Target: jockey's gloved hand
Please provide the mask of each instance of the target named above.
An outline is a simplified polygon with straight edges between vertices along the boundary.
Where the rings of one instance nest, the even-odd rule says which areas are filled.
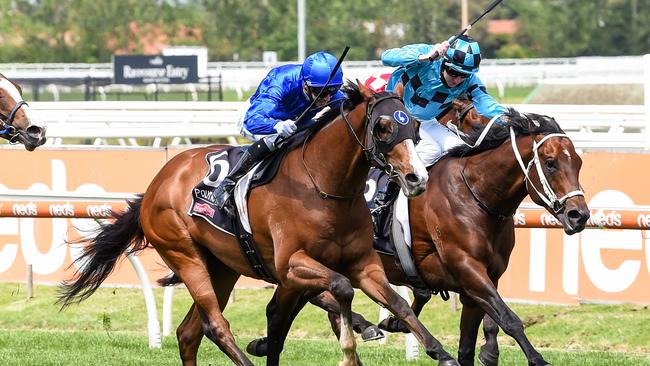
[[[296,123],[292,120],[285,120],[275,124],[273,128],[276,130],[279,135],[283,137],[287,137],[293,134],[297,129]]]
[[[433,46],[429,53],[421,55],[417,58],[421,61],[433,61],[437,60],[443,56],[446,52],[449,47],[449,43],[448,41],[444,41],[442,42],[437,44]]]

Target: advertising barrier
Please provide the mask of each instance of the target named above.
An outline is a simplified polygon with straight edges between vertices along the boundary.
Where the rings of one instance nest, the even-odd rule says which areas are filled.
[[[650,166],[650,155],[625,153],[584,153],[581,180],[592,215],[585,231],[571,236],[565,235],[552,214],[526,201],[514,215],[517,242],[507,270],[499,283],[500,292],[507,299],[547,303],[576,304],[580,302],[623,302],[650,303],[650,238],[646,230],[650,225],[649,197],[645,183],[650,175],[643,167]],[[22,167],[18,170],[6,169],[0,173],[0,234],[0,281],[25,281],[25,265],[32,264],[35,283],[57,283],[71,276],[72,271],[68,268],[81,249],[73,240],[97,228],[97,222],[89,217],[104,217],[112,210],[120,210],[125,207],[122,199],[103,200],[108,192],[143,192],[162,165],[180,150],[157,149],[119,150],[91,150],[45,149],[30,153],[16,149],[2,150],[7,166]],[[150,249],[137,256],[152,282],[169,272],[154,250]],[[138,280],[133,268],[122,264],[104,283],[115,285],[138,285]],[[243,278],[238,286],[260,286],[263,282]],[[10,194],[19,190],[27,193],[22,195]]]

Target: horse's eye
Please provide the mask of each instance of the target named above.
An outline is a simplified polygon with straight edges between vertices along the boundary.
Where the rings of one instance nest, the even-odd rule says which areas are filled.
[[[546,169],[550,171],[556,170],[555,169],[556,165],[554,160],[550,158],[549,158],[544,161]]]

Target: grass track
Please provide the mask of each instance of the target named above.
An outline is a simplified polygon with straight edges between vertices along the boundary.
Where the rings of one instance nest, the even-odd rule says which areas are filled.
[[[175,335],[164,337],[162,349],[148,349],[144,302],[139,290],[102,288],[89,299],[62,312],[54,304],[56,287],[36,286],[34,299],[25,299],[24,285],[0,282],[0,365],[179,365],[179,360]],[[549,362],[555,365],[607,365],[650,365],[650,310],[647,306],[631,305],[583,305],[579,307],[512,305],[527,326],[527,334]],[[340,359],[340,352],[322,311],[308,305],[295,321],[282,357],[282,365],[335,365]],[[271,295],[271,289],[259,290],[237,290],[234,303],[228,307],[225,314],[241,347],[265,330],[264,307]],[[448,305],[437,299],[426,307],[422,318],[424,323],[445,346],[450,353],[455,354],[458,337],[458,313],[451,312]],[[375,343],[359,344],[358,352],[366,365],[432,365],[431,361],[422,355],[418,361],[408,362],[404,360],[403,335],[392,335],[384,346]],[[501,365],[526,365],[522,353],[511,338],[500,333]],[[230,365],[229,360],[205,338],[199,353],[200,365]],[[189,307],[190,299],[185,289],[177,289],[174,296],[173,317],[174,325],[178,324]],[[379,308],[362,294],[357,292],[353,307],[371,319],[377,319]],[[156,292],[159,315],[162,307],[162,291],[158,288]],[[264,364],[264,359],[251,357],[256,364]]]

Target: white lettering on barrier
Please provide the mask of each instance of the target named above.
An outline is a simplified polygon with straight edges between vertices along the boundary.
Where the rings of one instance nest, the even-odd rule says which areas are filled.
[[[562,269],[562,287],[567,294],[572,295],[578,295],[579,283],[579,268],[580,236],[579,234],[571,235],[564,234],[563,256]]]
[[[55,216],[66,217],[70,217],[74,216],[75,212],[74,211],[74,206],[69,202],[67,202],[63,204],[50,204],[49,207],[49,211],[50,215]]]
[[[28,202],[30,203],[22,204],[13,204],[12,207],[12,213],[17,216],[36,216],[37,214],[37,205],[32,202]]]
[[[3,247],[4,240],[0,242],[0,274],[10,269],[14,263],[16,259],[18,251],[18,243],[5,243]],[[9,235],[13,236],[18,234],[18,218],[2,218],[0,221],[0,235]],[[4,185],[0,184],[0,192],[6,191],[7,187]]]
[[[619,227],[622,225],[621,218],[622,220],[621,214],[614,211],[606,213],[601,209],[591,215],[589,220],[593,225],[600,226],[615,226]],[[611,203],[617,205],[621,204]]]
[[[638,226],[643,227],[650,228],[650,214],[641,214],[637,216],[637,222]]]
[[[601,250],[606,249],[641,251],[643,244],[641,234],[636,230],[586,230],[581,235],[582,242],[581,251],[584,267],[588,277],[597,288],[605,292],[614,293],[623,291],[634,283],[639,273],[641,264],[639,260],[625,260],[616,268],[608,268],[603,262]],[[610,205],[625,206],[633,206],[634,202],[622,192],[611,190],[607,190],[597,193],[588,204],[596,206],[606,206]],[[614,223],[616,222],[616,215],[603,215],[600,219]]]
[[[537,292],[544,292],[546,283],[546,244],[547,242],[546,229],[531,229],[530,232],[531,237],[530,250],[529,284],[530,291]]]
[[[112,211],[112,206],[106,203],[105,203],[101,205],[88,205],[86,208],[86,213],[90,216],[100,216],[105,217],[110,215]]]
[[[523,212],[519,211],[516,211],[515,216],[514,214],[513,219],[515,226],[525,226],[526,224],[526,216]]]

